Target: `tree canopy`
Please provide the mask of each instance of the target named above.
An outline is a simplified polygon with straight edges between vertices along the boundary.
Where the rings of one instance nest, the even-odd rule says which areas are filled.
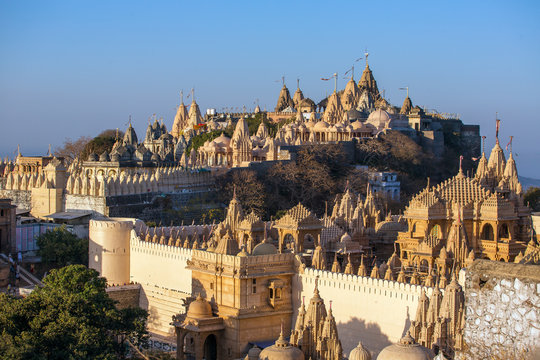
[[[58,267],[62,267],[71,264],[88,264],[88,239],[82,239],[68,231],[64,225],[53,229],[46,232],[37,237],[36,241],[39,248],[37,253],[41,257],[43,262]]]
[[[56,359],[112,359],[125,358],[127,350],[126,341],[128,340],[136,346],[144,344],[147,337],[146,327],[147,311],[137,308],[116,309],[113,300],[106,294],[106,279],[100,278],[97,272],[82,265],[73,265],[52,271],[44,280],[44,286],[36,289],[25,298],[16,299],[4,294],[0,294],[0,358],[5,359],[23,359],[27,360]]]
[[[524,197],[524,203],[528,205],[533,211],[540,211],[540,188],[538,187],[531,187],[525,192]]]

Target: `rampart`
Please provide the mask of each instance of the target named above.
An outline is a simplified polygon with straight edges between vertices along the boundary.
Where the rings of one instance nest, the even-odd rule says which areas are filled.
[[[130,266],[131,270],[130,281],[141,284],[141,291],[139,303],[140,307],[146,309],[149,313],[148,325],[150,330],[173,340],[174,330],[170,323],[173,315],[183,312],[184,308],[184,300],[191,295],[191,271],[186,269],[187,261],[191,258],[192,250],[180,247],[164,245],[157,243],[142,241],[134,229],[131,233],[130,247],[131,251]]]
[[[349,353],[360,341],[375,354],[379,353],[384,347],[398,341],[408,329],[415,316],[422,288],[426,290],[426,294],[430,296],[433,289],[416,285],[367,277],[337,273],[306,268],[303,272],[293,277],[293,304],[295,320],[304,298],[306,306],[313,295],[316,280],[318,276],[318,289],[327,307],[332,300],[332,310],[338,327],[338,331],[345,355]]]

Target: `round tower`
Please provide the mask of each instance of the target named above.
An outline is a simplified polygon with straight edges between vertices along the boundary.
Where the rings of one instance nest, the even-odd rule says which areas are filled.
[[[108,284],[127,284],[130,280],[130,238],[133,227],[133,221],[125,219],[116,219],[112,218],[101,220],[90,220],[89,229],[89,267],[98,271],[101,275],[107,279]]]

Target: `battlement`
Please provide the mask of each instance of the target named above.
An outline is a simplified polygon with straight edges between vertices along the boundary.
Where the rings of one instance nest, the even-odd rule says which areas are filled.
[[[110,229],[125,230],[129,230],[133,229],[134,223],[133,219],[123,218],[109,218],[111,219],[90,220],[89,225],[90,229]]]
[[[180,255],[187,259],[191,258],[193,250],[188,248],[179,247],[171,245],[148,242],[140,239],[133,229],[131,236],[130,243],[130,247],[132,252],[144,252],[151,251],[155,255],[160,255],[165,256],[173,254],[176,256]]]
[[[325,270],[319,270],[307,267],[301,275],[311,280],[318,278],[318,284],[319,288],[328,286],[331,287],[336,287],[336,283],[341,288],[346,289],[348,284],[349,285],[348,289],[351,290],[350,285],[359,292],[362,287],[376,289],[380,295],[383,290],[385,296],[392,296],[391,293],[398,294],[406,294],[415,297],[420,297],[423,288],[425,290],[427,295],[431,295],[433,288],[420,285],[415,285],[401,282],[354,275],[341,273],[337,273]]]

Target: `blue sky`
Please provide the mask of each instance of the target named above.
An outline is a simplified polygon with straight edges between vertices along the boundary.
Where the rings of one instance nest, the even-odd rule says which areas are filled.
[[[520,175],[540,178],[538,142],[540,131],[540,3],[533,1],[424,1],[372,1],[328,2],[257,1],[235,2],[129,1],[0,1],[0,156],[13,155],[18,143],[25,155],[45,154],[49,144],[60,146],[66,137],[96,136],[102,129],[124,127],[130,114],[139,137],[143,135],[149,116],[156,112],[170,129],[181,89],[186,93],[193,87],[200,108],[251,107],[258,97],[261,107],[273,108],[281,85],[277,81],[284,75],[289,88],[294,92],[297,76],[304,94],[318,101],[333,90],[333,83],[320,81],[320,77],[343,72],[368,48],[371,68],[380,88],[394,104],[401,104],[405,95],[399,88],[408,85],[413,103],[443,112],[459,113],[465,123],[480,124],[482,134],[488,136],[487,146],[493,146],[495,111],[502,120],[500,139],[504,146],[512,134]],[[359,62],[356,73],[357,79],[363,66]],[[340,75],[340,86],[346,82]]]

